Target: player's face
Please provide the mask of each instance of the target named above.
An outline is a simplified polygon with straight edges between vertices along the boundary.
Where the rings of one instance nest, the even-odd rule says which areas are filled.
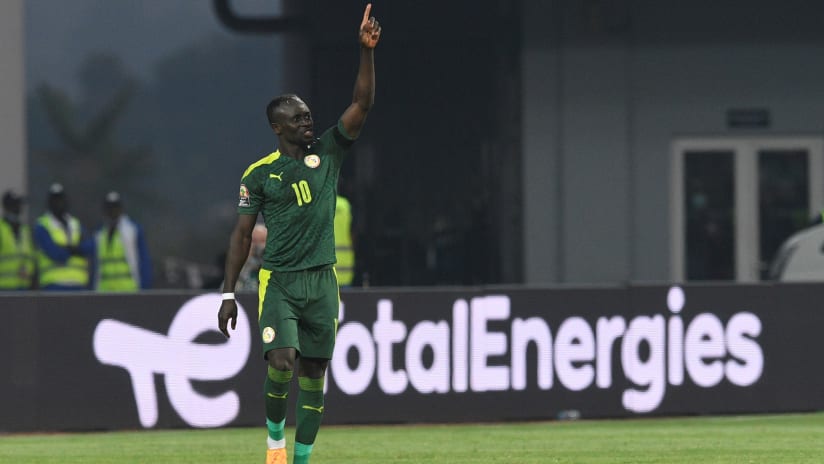
[[[302,101],[297,99],[287,105],[285,105],[279,113],[279,120],[275,125],[275,131],[281,137],[292,143],[300,145],[308,145],[312,143],[314,137],[313,128],[313,120],[308,106]]]

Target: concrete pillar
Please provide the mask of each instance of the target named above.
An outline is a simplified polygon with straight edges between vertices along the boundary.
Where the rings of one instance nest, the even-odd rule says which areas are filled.
[[[2,0],[0,4],[0,62],[2,66],[0,73],[0,192],[12,188],[19,192],[26,192],[26,174],[25,105],[24,56],[24,36],[23,32],[24,16],[23,0]]]

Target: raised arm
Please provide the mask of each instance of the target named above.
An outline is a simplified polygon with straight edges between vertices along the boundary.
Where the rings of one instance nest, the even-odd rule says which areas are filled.
[[[379,40],[381,32],[381,27],[375,18],[370,16],[371,8],[371,3],[366,6],[359,31],[360,53],[360,62],[354,89],[352,102],[340,118],[345,130],[350,137],[355,138],[359,135],[365,121],[366,117],[374,102],[375,84],[374,57],[374,50]]]

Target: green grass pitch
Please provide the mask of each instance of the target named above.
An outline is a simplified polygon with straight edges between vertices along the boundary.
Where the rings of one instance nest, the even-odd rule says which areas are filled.
[[[313,464],[349,463],[366,464],[406,463],[480,463],[534,464],[559,463],[750,463],[791,464],[824,462],[824,413],[670,418],[460,425],[322,426],[313,457]],[[0,463],[162,464],[167,463],[262,463],[264,459],[265,427],[200,430],[141,431],[89,433],[0,435]],[[290,429],[287,440],[291,451],[292,437]]]

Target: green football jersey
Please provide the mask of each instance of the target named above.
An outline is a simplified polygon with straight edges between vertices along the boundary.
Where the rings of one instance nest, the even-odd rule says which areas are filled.
[[[327,129],[313,145],[303,158],[297,160],[276,151],[252,164],[245,171],[241,179],[239,202],[237,210],[239,214],[262,214],[268,231],[263,258],[263,268],[276,271],[294,271],[335,263],[334,219],[337,187],[341,163],[353,140],[346,136],[340,121],[337,126]]]

